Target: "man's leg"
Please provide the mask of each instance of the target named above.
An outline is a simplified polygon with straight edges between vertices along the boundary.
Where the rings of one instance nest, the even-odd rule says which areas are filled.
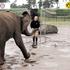
[[[38,43],[37,44],[38,40],[38,37],[36,37],[36,47]]]
[[[35,46],[35,38],[37,37],[33,36],[33,46]]]
[[[37,48],[37,44],[38,38],[37,39],[38,32],[36,31],[33,36],[33,48]]]

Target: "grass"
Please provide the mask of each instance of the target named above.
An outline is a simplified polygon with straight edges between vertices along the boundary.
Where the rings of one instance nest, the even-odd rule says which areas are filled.
[[[45,12],[47,9],[45,10],[39,11],[42,12],[40,19],[41,23],[46,24],[61,25],[70,25],[70,9],[48,9],[49,11],[56,11],[56,12],[55,16],[51,15],[51,16],[52,17],[48,16],[45,15],[49,13],[45,13]],[[64,17],[64,15],[65,15],[65,16]]]
[[[41,24],[45,24],[58,25],[70,25],[70,19],[57,18],[50,18],[40,17]]]
[[[70,18],[52,18],[40,17],[40,20],[42,24],[46,24],[59,25],[70,25]]]

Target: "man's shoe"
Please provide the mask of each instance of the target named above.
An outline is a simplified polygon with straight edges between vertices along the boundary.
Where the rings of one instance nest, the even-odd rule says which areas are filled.
[[[37,45],[32,45],[33,48],[37,48]]]

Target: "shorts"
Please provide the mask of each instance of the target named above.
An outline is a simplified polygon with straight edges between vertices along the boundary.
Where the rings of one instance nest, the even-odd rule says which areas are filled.
[[[40,32],[39,28],[34,28],[36,29],[33,29],[32,34],[33,36],[37,36],[41,33]]]

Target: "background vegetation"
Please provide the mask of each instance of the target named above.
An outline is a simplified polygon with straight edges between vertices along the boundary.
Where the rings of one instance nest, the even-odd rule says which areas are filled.
[[[70,9],[59,9],[58,6],[58,0],[43,0],[45,1],[39,0],[38,4],[39,2],[39,7],[40,19],[41,23],[46,24],[53,24],[58,25],[56,24],[63,25],[61,24],[68,25],[66,24],[70,25]],[[22,12],[26,10],[30,11],[31,7],[31,5],[35,5],[36,4],[36,0],[27,0],[27,4],[18,5],[17,7],[16,1],[18,0],[14,0],[14,1],[11,5],[11,9],[9,11],[16,13],[17,15],[21,15]],[[55,9],[50,9],[51,5],[52,7],[55,2],[57,4],[57,8]],[[11,0],[0,0],[0,2],[8,2]],[[43,8],[40,7],[45,7]],[[6,9],[5,11],[7,11]],[[2,11],[2,10],[1,9],[1,11]]]

